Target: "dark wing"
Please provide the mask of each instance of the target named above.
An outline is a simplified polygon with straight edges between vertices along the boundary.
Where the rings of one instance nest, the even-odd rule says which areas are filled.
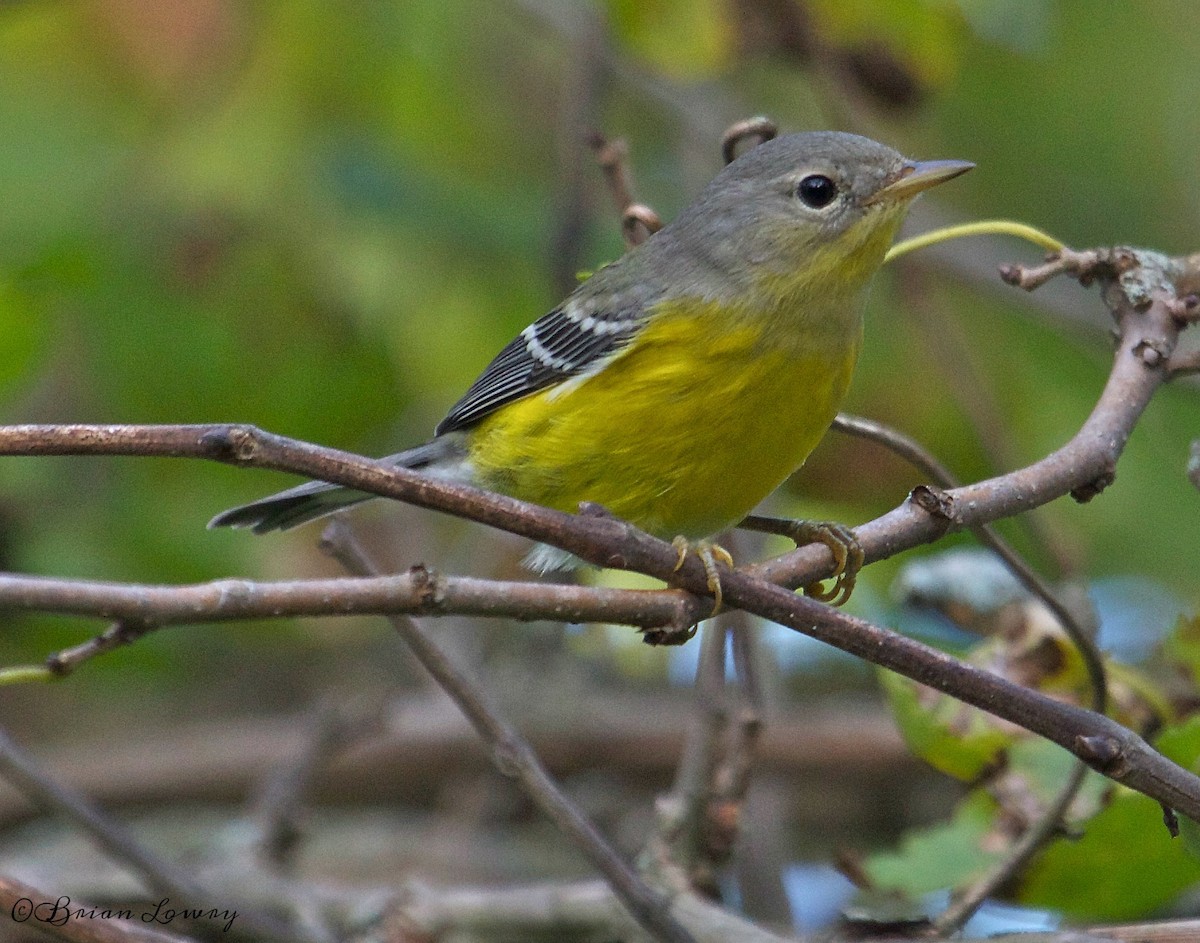
[[[500,352],[436,428],[438,435],[469,427],[504,405],[561,382],[598,368],[604,361],[625,347],[645,323],[645,305],[638,302],[607,306],[600,312],[596,297],[586,299],[574,297],[529,326]]]

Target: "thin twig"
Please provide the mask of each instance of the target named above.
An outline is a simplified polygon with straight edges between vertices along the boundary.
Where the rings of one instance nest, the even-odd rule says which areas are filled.
[[[1059,834],[1064,817],[1086,779],[1089,769],[1081,760],[1073,764],[1067,780],[1060,789],[1053,802],[1035,823],[1031,824],[1004,854],[1003,858],[985,874],[961,891],[954,894],[950,905],[932,921],[934,927],[940,934],[948,936],[961,930],[988,898],[1011,879],[1019,874],[1041,848]]]
[[[606,61],[609,43],[602,17],[598,11],[579,10],[582,29],[573,39],[566,60],[568,68],[561,97],[557,139],[559,171],[554,224],[547,255],[556,297],[564,297],[577,286],[578,273],[583,266],[582,250],[588,222],[592,212],[588,183],[593,169],[585,149],[580,146],[588,128],[594,126],[602,105],[609,77]]]
[[[613,203],[621,217],[621,229],[627,250],[636,246],[663,227],[662,220],[652,208],[635,200],[631,173],[628,166],[628,145],[623,139],[610,140],[598,133],[592,136],[591,143],[598,163],[603,171]]]
[[[339,754],[367,736],[380,730],[379,708],[367,715],[353,714],[327,707],[318,710],[310,721],[308,735],[302,749],[269,772],[252,804],[250,819],[254,824],[257,837],[254,843],[258,858],[279,872],[291,866],[303,832],[303,823],[308,797],[317,774]]]
[[[751,616],[740,610],[731,616],[730,632],[734,667],[738,683],[736,689],[736,705],[730,730],[730,744],[717,776],[716,791],[720,803],[739,807],[744,803],[763,730],[763,705],[757,647],[757,636],[750,624]]]
[[[735,610],[725,618],[736,681],[726,683],[726,730],[719,762],[712,773],[708,804],[705,811],[703,851],[708,868],[715,872],[729,863],[744,819],[744,806],[763,730],[761,695],[754,647],[756,634],[750,624],[752,617],[743,610]]]
[[[677,594],[525,581],[503,581],[441,575],[428,567],[416,566],[403,573],[369,578],[346,578],[259,582],[237,579],[225,579],[199,584],[169,586],[110,583],[0,573],[0,607],[9,610],[45,612],[116,619],[113,625],[90,640],[48,656],[47,666],[53,676],[64,678],[90,659],[129,644],[158,629],[176,625],[320,615],[466,615],[504,617],[527,621],[612,622],[652,629],[683,625],[687,617],[686,601]],[[0,680],[24,680],[10,677],[11,669],[0,669]]]
[[[389,620],[412,652],[458,706],[489,748],[495,766],[504,775],[515,778],[538,807],[548,816],[598,869],[641,926],[661,940],[679,943],[694,943],[693,938],[670,914],[670,901],[650,886],[625,862],[570,799],[557,786],[526,742],[487,702],[480,688],[447,658],[439,646],[411,618],[393,615]],[[378,568],[343,520],[336,520],[324,530],[321,546],[350,572],[360,575],[378,575]]]
[[[732,163],[743,152],[775,138],[778,134],[778,127],[771,119],[761,116],[737,122],[730,126],[722,136],[721,149],[722,156],[726,164]]]

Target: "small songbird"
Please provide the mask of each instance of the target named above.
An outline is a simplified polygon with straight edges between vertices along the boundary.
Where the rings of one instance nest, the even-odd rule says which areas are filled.
[[[973,167],[964,161],[912,161],[874,140],[846,133],[814,132],[779,137],[753,148],[725,167],[677,219],[595,274],[501,350],[437,427],[432,441],[381,461],[453,479],[567,512],[592,501],[657,537],[701,541],[737,523],[802,464],[830,426],[849,385],[861,344],[865,294],[914,196]],[[208,526],[251,527],[256,534],[290,528],[374,496],[332,484],[311,482],[217,515]]]

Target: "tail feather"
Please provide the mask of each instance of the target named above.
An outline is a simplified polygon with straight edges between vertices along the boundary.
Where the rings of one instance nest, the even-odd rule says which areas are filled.
[[[293,488],[223,512],[209,522],[208,529],[222,527],[249,528],[256,534],[287,530],[334,513],[378,496],[325,482],[310,481]],[[380,460],[381,464],[417,470],[439,470],[448,465],[458,463],[464,457],[458,436],[443,436],[423,445]]]

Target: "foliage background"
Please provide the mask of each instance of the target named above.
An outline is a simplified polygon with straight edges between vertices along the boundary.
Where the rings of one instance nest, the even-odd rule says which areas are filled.
[[[1200,7],[1188,0],[1096,5],[1080,0],[674,0],[559,3],[552,0],[263,0],[14,0],[0,5],[0,412],[3,422],[249,422],[296,437],[379,455],[421,440],[496,349],[568,290],[576,271],[594,268],[622,251],[612,211],[584,141],[593,128],[629,139],[638,193],[669,219],[719,167],[719,133],[735,119],[766,112],[788,130],[839,126],[885,139],[913,156],[971,158],[979,169],[926,202],[920,223],[1005,215],[1032,223],[1077,246],[1134,243],[1174,252],[1196,251]],[[1099,301],[1076,291],[1050,304],[952,272],[935,260],[881,275],[872,300],[866,349],[848,409],[900,426],[932,447],[961,477],[979,477],[1045,454],[1077,429],[1108,371],[1107,325]],[[44,574],[153,582],[334,572],[312,549],[312,530],[264,539],[203,529],[214,512],[288,484],[280,478],[194,462],[38,458],[0,463],[0,567]],[[382,689],[403,666],[374,625],[176,629],[91,666],[64,686],[2,695],[9,722],[41,735],[107,736],[116,717],[163,725],[180,712],[224,716],[303,709],[319,691]],[[1124,624],[1144,633],[1145,648],[1200,598],[1195,581],[1196,495],[1183,474],[1189,442],[1197,434],[1195,386],[1180,384],[1158,397],[1135,434],[1112,488],[1090,506],[1058,504],[1043,515],[1064,561],[1127,603]],[[895,505],[919,479],[868,444],[831,436],[775,505],[791,513],[860,522]],[[515,665],[551,650],[573,653],[575,673],[653,688],[666,669],[664,658],[612,633],[457,627],[470,656]],[[448,570],[509,574],[523,550],[517,542],[399,509],[365,512],[399,566],[425,560]],[[91,630],[78,622],[9,617],[0,645],[6,663],[33,660]],[[878,617],[898,563],[868,572],[854,605]],[[1027,246],[955,248],[958,264],[1030,259]]]

